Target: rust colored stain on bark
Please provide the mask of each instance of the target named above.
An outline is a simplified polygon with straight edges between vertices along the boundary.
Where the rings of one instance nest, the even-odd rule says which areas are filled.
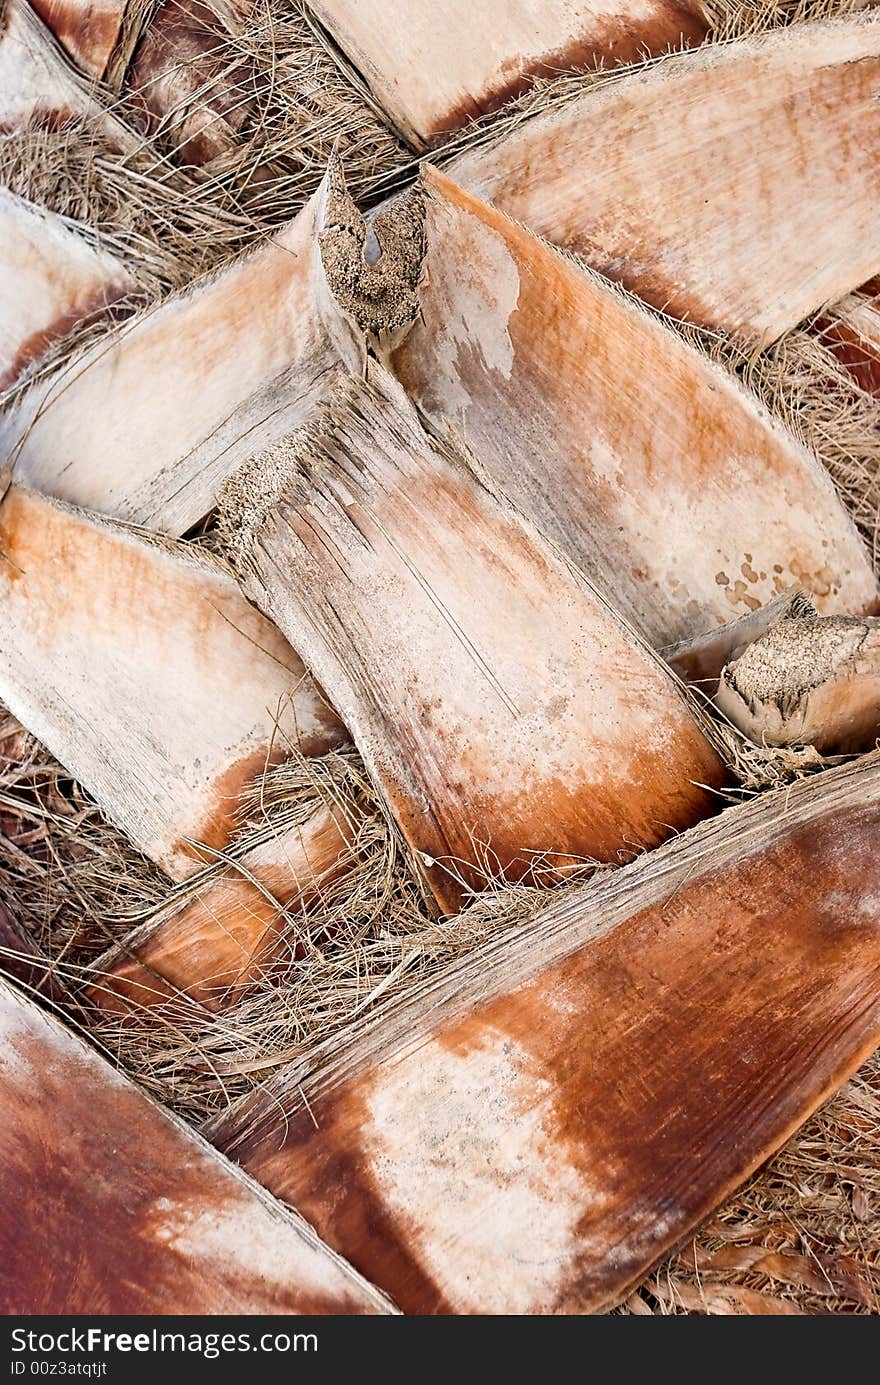
[[[817,325],[821,338],[853,378],[861,390],[880,399],[880,310],[876,313],[877,323],[877,335],[873,338],[864,335],[854,326],[839,319],[832,322],[821,318]]]
[[[496,110],[530,90],[537,82],[581,69],[591,69],[603,64],[607,67],[636,61],[674,49],[696,46],[703,42],[708,32],[706,19],[699,9],[669,0],[660,0],[650,17],[637,19],[625,13],[602,19],[597,16],[591,21],[589,34],[557,50],[534,57],[515,56],[506,60],[488,80],[484,89],[434,118],[428,137],[432,143],[460,129],[470,121]]]
[[[29,0],[33,8],[79,68],[88,75],[98,78],[102,77],[120,30],[124,8],[123,0],[117,4],[91,3],[87,0]]]
[[[6,1314],[358,1313],[383,1311],[372,1293],[210,1150],[149,1102],[147,1098],[53,1020],[0,981],[0,1094],[4,1118],[0,1127],[0,1311]]]
[[[141,1007],[169,1000],[177,989],[210,1008],[225,1008],[237,999],[238,989],[271,963],[278,953],[279,934],[289,921],[280,913],[281,908],[305,914],[326,887],[354,863],[349,853],[356,824],[329,809],[319,809],[312,819],[244,857],[240,865],[261,885],[231,871],[207,888],[142,942],[132,942],[132,954],[117,961],[88,994],[103,1009],[124,1013],[133,1004]],[[298,957],[301,947],[288,939],[284,946]]]
[[[880,862],[875,851],[880,810],[874,806],[828,816],[733,865],[707,872],[522,987],[437,1030],[403,1061],[388,1060],[323,1096],[310,1093],[310,1109],[227,1139],[238,1160],[279,1195],[294,1200],[313,1224],[407,1312],[582,1312],[606,1307],[763,1162],[880,1041]],[[518,1275],[505,1277],[512,1258]],[[493,1085],[480,1087],[487,1069]]]
[[[57,315],[55,319],[23,341],[20,345],[8,370],[0,376],[0,390],[8,388],[32,364],[41,359],[50,345],[64,336],[79,324],[83,324],[102,315],[110,308],[128,296],[129,290],[124,285],[114,289],[109,288],[85,300],[73,304]],[[133,297],[129,299],[132,309],[137,305]]]

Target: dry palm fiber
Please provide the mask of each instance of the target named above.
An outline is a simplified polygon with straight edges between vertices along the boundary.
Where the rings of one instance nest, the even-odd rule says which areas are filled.
[[[615,859],[625,845],[649,845],[711,810],[702,785],[719,786],[722,770],[658,662],[599,596],[500,495],[488,491],[454,441],[432,443],[397,383],[376,365],[365,384],[350,376],[334,391],[319,423],[258,456],[223,489],[223,524],[247,592],[300,647],[345,721],[443,910],[454,910],[473,877],[477,842],[492,853],[502,875],[528,876],[530,855],[553,852],[563,871],[569,858]]]
[[[633,70],[622,69],[567,100],[548,102],[545,112],[497,123],[487,143],[454,159],[447,169],[459,183],[554,242],[583,254],[592,265],[680,319],[722,329],[759,344],[771,342],[818,308],[857,288],[877,270],[871,152],[880,138],[880,120],[873,97],[880,60],[880,19],[871,11],[852,18],[798,25],[782,31],[669,56]],[[863,152],[858,159],[847,157],[853,146]]]
[[[872,522],[872,512],[870,512],[870,496],[868,502],[862,508],[862,518],[867,531],[870,527],[870,522]],[[432,937],[436,946],[440,949],[443,945],[443,939],[436,931]],[[790,396],[796,404],[800,398],[800,389],[794,388]],[[840,460],[844,465],[847,460],[844,447],[840,447]],[[355,971],[355,980],[352,984],[352,989],[354,993],[358,987],[358,979]],[[829,447],[834,438],[833,429],[829,428]],[[855,478],[856,486],[860,485],[864,478]],[[805,378],[805,374],[801,372],[801,381]]]
[[[849,295],[836,305],[834,315],[828,319],[820,318],[816,325],[822,339],[850,373],[859,389],[880,399],[880,283],[864,286],[860,292]]]
[[[312,0],[312,7],[412,145],[418,148],[455,130],[486,111],[496,109],[544,77],[605,60],[614,63],[702,41],[708,29],[708,16],[698,0],[654,0],[649,4],[580,0],[488,0],[476,9],[464,0],[451,0],[442,6],[385,0],[366,8],[356,0]]]
[[[256,69],[237,61],[229,38],[240,34],[254,7],[252,0],[162,0],[149,22],[136,49],[126,79],[127,91],[142,105],[155,138],[174,149],[181,163],[203,165],[233,148],[257,98],[260,76]]]
[[[795,1129],[875,1047],[880,1037],[880,948],[875,841],[880,800],[880,766],[874,756],[703,824],[606,878],[566,892],[518,932],[489,945],[388,1010],[383,1019],[330,1045],[307,1074],[298,1063],[207,1128],[209,1136],[277,1194],[298,1204],[324,1237],[409,1312],[533,1313],[595,1311],[612,1303]]]
[[[367,283],[360,269],[365,228],[335,166],[321,210],[319,240],[329,288],[354,338],[347,363],[358,369],[366,342],[384,357],[417,405],[439,430],[450,423],[467,440],[502,491],[577,563],[657,649],[752,609],[791,586],[806,586],[822,610],[856,613],[876,608],[879,591],[866,552],[826,473],[807,449],[767,418],[758,401],[679,335],[600,279],[425,165],[419,186],[420,218],[413,217],[412,196],[400,203],[400,227],[393,227],[394,206],[375,226],[384,251]],[[404,282],[414,286],[403,325]],[[390,322],[396,335],[393,344],[380,341]]]
[[[94,86],[75,72],[25,0],[6,0],[0,21],[0,185],[65,217],[89,224],[108,246],[126,257],[141,283],[155,292],[184,281],[230,254],[246,238],[253,239],[253,224],[222,189],[202,189],[171,166],[103,101]]]
[[[0,390],[10,387],[23,372],[44,358],[51,345],[74,327],[94,324],[112,308],[116,318],[137,306],[137,287],[123,262],[92,241],[88,227],[74,225],[0,188],[0,230],[4,251],[4,274],[0,289]]]
[[[129,150],[134,142],[134,135],[114,114],[95,101],[92,86],[69,62],[49,31],[26,0],[4,0],[0,10],[0,133],[4,134],[32,125],[62,125],[73,120],[87,118],[96,137],[119,151]]]
[[[361,356],[361,325],[382,331],[387,317],[399,339],[390,361],[428,416],[464,429],[501,485],[602,585],[617,603],[659,646],[734,614],[789,584],[807,585],[824,610],[864,611],[876,591],[862,552],[810,450],[816,450],[836,476],[857,470],[876,475],[877,411],[871,400],[840,398],[833,418],[827,381],[842,374],[831,355],[805,337],[784,344],[779,353],[800,372],[790,389],[769,356],[749,377],[761,385],[753,402],[693,348],[705,348],[730,370],[744,364],[737,350],[707,336],[683,346],[666,323],[652,322],[637,304],[432,174],[428,196],[409,194],[375,222],[384,252],[364,283],[355,206],[333,193],[333,178],[288,227],[250,256],[75,355],[66,367],[9,405],[0,433],[21,479],[81,504],[179,534],[211,509],[219,482],[245,457],[307,419],[339,370],[339,347],[350,364]],[[648,510],[649,480],[673,478],[689,521],[682,532],[667,523],[666,508]],[[689,489],[678,455],[708,456],[715,485],[694,474]],[[787,417],[809,450],[800,447],[766,419],[761,402]],[[568,316],[565,342],[555,333],[556,295],[562,291]],[[479,253],[486,283],[478,288],[470,272],[469,255]],[[622,466],[626,492],[638,477],[637,498],[628,502],[614,479]],[[463,333],[478,340],[482,354],[457,349]],[[669,547],[681,547],[679,570],[667,571]],[[343,218],[340,231],[319,233],[328,217]],[[353,359],[346,316],[357,316]],[[430,216],[426,248],[420,230],[424,204]],[[761,503],[745,503],[747,474]],[[329,294],[318,248],[330,266]],[[800,503],[779,502],[789,487]],[[693,506],[705,523],[693,529]],[[512,290],[521,277],[531,293]],[[526,407],[539,392],[537,415]],[[596,436],[589,456],[583,438]]]
[[[521,889],[485,898],[460,919],[437,925],[419,911],[409,874],[383,828],[385,870],[371,874],[366,870],[359,883],[360,912],[338,909],[336,945],[310,946],[307,957],[255,992],[220,1022],[195,1005],[186,1019],[175,1006],[165,1019],[155,1011],[141,1023],[118,1026],[112,1014],[99,1019],[94,1032],[159,1098],[181,1109],[191,1119],[258,1081],[287,1057],[317,1053],[321,1040],[349,1019],[368,1012],[372,1002],[446,966],[451,955],[471,950],[480,937],[496,937],[519,920],[531,920],[540,897]],[[842,1132],[864,1128],[863,1086],[845,1091],[822,1118],[807,1129],[772,1168],[742,1193],[736,1203],[750,1223],[738,1231],[750,1244],[787,1249],[796,1238],[800,1211],[810,1231],[830,1253],[847,1227],[846,1253],[870,1276],[871,1220],[864,1228],[864,1245],[849,1213],[849,1191],[837,1187],[828,1155],[825,1173],[817,1171],[816,1129],[835,1146],[835,1157],[856,1181],[861,1176],[870,1195],[875,1188],[864,1134],[855,1145],[841,1145]],[[851,1294],[843,1284],[840,1299],[821,1300],[822,1309],[852,1310]],[[762,1284],[761,1272],[724,1275],[729,1283]],[[119,868],[115,864],[103,880],[117,896],[121,893]],[[87,925],[88,895],[69,914]],[[676,1285],[689,1275],[677,1259],[669,1272]],[[816,1302],[815,1296],[792,1285],[784,1293]],[[283,802],[289,794],[282,767],[271,775],[283,777],[278,790]],[[774,1216],[781,1180],[787,1211]],[[701,1244],[717,1244],[712,1227],[701,1235]],[[85,849],[94,835],[81,829],[76,834]],[[876,1217],[876,1200],[864,1215]],[[353,932],[346,934],[345,925],[353,920]]]
[[[94,962],[95,977],[88,994],[95,1004],[123,1015],[184,995],[203,1009],[226,1009],[240,1001],[244,988],[276,972],[279,963],[302,956],[305,937],[321,934],[338,900],[349,905],[352,894],[351,874],[358,866],[364,828],[369,842],[372,824],[364,824],[360,806],[335,790],[333,767],[324,763],[312,773],[300,766],[302,782],[298,795],[260,829],[249,832],[239,848],[222,852],[223,872],[207,870]]]
[[[110,117],[49,43],[52,65],[44,101],[57,103],[58,68],[74,94],[69,101],[82,117],[48,129],[44,121],[6,132],[0,138],[0,182],[20,194],[94,226],[132,254],[151,273],[157,290],[177,287],[225,262],[294,215],[317,187],[334,144],[345,153],[354,185],[364,193],[379,177],[406,162],[406,152],[375,111],[369,99],[318,38],[303,6],[258,4],[244,32],[229,41],[233,49],[226,61],[270,75],[236,148],[205,171],[176,167],[155,144],[138,140],[131,128],[126,129],[124,157],[107,149],[101,131],[109,118],[114,129],[139,121],[140,108],[133,96],[122,99]],[[138,38],[146,15],[130,4],[125,17]],[[24,0],[8,0],[19,8],[9,12],[17,17]]]
[[[0,978],[0,1036],[4,1052],[0,1084],[4,1119],[0,1142],[0,1310],[5,1314],[152,1313],[385,1313],[391,1306],[320,1242],[301,1219],[275,1202],[178,1121],[157,1106],[55,1018]]]

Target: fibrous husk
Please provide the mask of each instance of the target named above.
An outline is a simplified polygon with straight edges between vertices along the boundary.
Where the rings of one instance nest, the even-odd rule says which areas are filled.
[[[529,874],[529,858],[554,853],[563,874],[574,858],[617,859],[621,851],[652,843],[712,810],[706,786],[719,786],[724,774],[663,667],[595,591],[501,495],[487,489],[455,441],[431,442],[396,381],[376,365],[365,384],[352,376],[337,388],[319,423],[258,456],[223,489],[223,524],[247,591],[298,645],[345,721],[443,910],[453,910],[474,878],[478,842],[493,854],[499,873],[515,880]]]
[[[421,175],[424,226],[412,227],[411,197],[402,204],[396,239],[391,236],[395,206],[375,225],[382,255],[369,269],[375,280],[389,262],[380,293],[364,292],[362,231],[340,247],[341,226],[358,215],[343,186],[332,187],[322,214],[332,229],[320,235],[324,269],[337,307],[386,360],[418,406],[439,430],[449,423],[468,441],[503,492],[577,563],[657,649],[722,623],[797,585],[809,590],[822,611],[859,612],[876,609],[879,591],[867,554],[825,471],[799,442],[769,419],[756,398],[655,316],[427,166]],[[395,343],[383,343],[375,333],[382,307],[404,315]],[[398,263],[408,268],[412,287],[405,287]]]

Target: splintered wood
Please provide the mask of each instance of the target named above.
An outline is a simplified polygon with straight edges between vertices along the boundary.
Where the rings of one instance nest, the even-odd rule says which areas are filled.
[[[345,733],[284,638],[244,600],[230,575],[209,563],[80,514],[13,486],[0,508],[0,697],[29,730],[44,742],[143,852],[180,880],[227,844],[235,829],[239,793],[263,769],[285,757],[288,740],[311,754],[340,743]]]
[[[456,128],[524,91],[537,80],[574,68],[641,57],[702,40],[707,31],[706,15],[698,0],[484,0],[475,6],[467,0],[446,0],[442,5],[406,0],[379,0],[367,6],[358,0],[314,0],[311,6],[367,81],[401,130],[417,146]]]
[[[875,98],[880,72],[880,15],[869,13],[837,22],[806,24],[738,43],[720,44],[671,57],[595,87],[518,125],[495,141],[455,159],[449,170],[458,182],[547,238],[582,254],[593,266],[675,317],[732,332],[766,345],[814,311],[852,291],[880,270],[880,247],[876,234],[876,165],[880,144],[880,109]]]
[[[721,784],[723,770],[661,664],[531,526],[484,486],[453,444],[432,444],[398,386],[377,367],[366,384],[352,378],[339,389],[320,424],[261,456],[226,488],[226,516],[247,590],[298,646],[342,715],[442,908],[455,909],[466,886],[484,886],[488,877],[528,878],[585,857],[608,861],[655,842],[713,810],[708,786]]]
[[[0,188],[0,239],[3,245],[4,271],[0,284],[0,391],[9,387],[28,367],[39,361],[51,343],[82,323],[96,320],[112,305],[136,291],[128,270],[118,259],[75,232],[64,220]]]
[[[691,637],[753,609],[792,586],[805,586],[823,612],[859,613],[876,608],[879,590],[867,553],[824,468],[730,376],[640,307],[429,167],[422,174],[425,194],[424,263],[411,327],[388,360],[414,401],[438,427],[450,421],[510,498],[575,560],[656,648]],[[325,213],[332,224],[338,220],[339,194]],[[337,261],[327,267],[331,287],[340,275]]]
[[[573,1313],[605,1309],[769,1156],[880,1042],[880,766],[876,757],[734,809],[599,881],[565,893],[529,926],[460,964],[373,1029],[327,1053],[317,1075],[300,1089],[280,1078],[212,1125],[209,1136],[277,1195],[294,1203],[326,1239],[408,1313]]]
[[[274,1201],[182,1124],[171,1118],[65,1027],[0,979],[0,1304],[3,1314],[372,1314],[393,1311],[387,1301],[319,1240],[307,1224]]]
[[[247,258],[132,320],[114,339],[102,342],[69,363],[59,376],[30,390],[19,406],[0,420],[0,451],[15,461],[17,480],[70,502],[179,536],[211,510],[219,484],[260,446],[267,446],[306,419],[338,369],[338,358],[319,318],[312,286],[313,203]]]

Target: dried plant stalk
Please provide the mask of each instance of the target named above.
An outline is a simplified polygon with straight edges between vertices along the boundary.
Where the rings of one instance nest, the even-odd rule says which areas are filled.
[[[285,755],[285,738],[312,754],[342,741],[346,733],[282,636],[244,600],[232,578],[222,569],[13,486],[0,507],[0,695],[19,719],[51,749],[138,847],[178,880],[193,872],[205,858],[197,843],[222,851],[234,832],[238,795],[249,780]]]
[[[273,1191],[296,1202],[325,1237],[409,1312],[558,1313],[600,1310],[624,1295],[652,1264],[752,1172],[868,1055],[880,1040],[880,868],[874,848],[880,815],[880,763],[877,755],[729,811],[603,879],[565,892],[536,918],[400,1000],[384,1018],[327,1047],[309,1071],[300,1063],[208,1127],[209,1135]]]
[[[880,269],[874,222],[873,158],[880,136],[880,118],[874,97],[880,60],[880,17],[872,12],[828,23],[803,24],[747,40],[713,45],[612,76],[529,118],[500,123],[489,141],[453,160],[447,169],[459,183],[550,240],[582,254],[590,264],[677,318],[726,331],[765,346],[818,309],[858,287]]]
[[[0,978],[0,1033],[4,1056],[0,1081],[4,1118],[0,1149],[0,1309],[4,1314],[243,1314],[388,1313],[392,1306],[323,1244],[299,1216],[278,1204],[177,1120],[168,1115],[71,1032]]]
[[[349,727],[442,908],[452,910],[480,876],[480,850],[512,879],[529,873],[530,858],[550,853],[563,870],[577,858],[615,859],[626,847],[650,845],[709,811],[712,799],[702,786],[721,783],[722,769],[659,662],[532,527],[481,482],[453,444],[431,444],[397,383],[377,367],[367,385],[352,377],[338,389],[321,422],[257,458],[226,486],[225,522],[247,590],[299,645]]]
[[[412,202],[401,205],[401,226],[394,227],[394,207],[374,224],[383,252],[372,274],[388,262],[382,294],[363,291],[362,228],[335,170],[328,193],[321,244],[329,287],[357,333],[376,344],[382,310],[402,311],[401,264],[415,286],[406,324],[385,357],[411,397],[438,429],[451,422],[512,501],[569,555],[656,648],[697,635],[795,586],[811,591],[821,611],[859,613],[876,609],[879,589],[867,553],[823,466],[726,371],[639,305],[428,167],[423,171],[424,231],[406,241]]]

